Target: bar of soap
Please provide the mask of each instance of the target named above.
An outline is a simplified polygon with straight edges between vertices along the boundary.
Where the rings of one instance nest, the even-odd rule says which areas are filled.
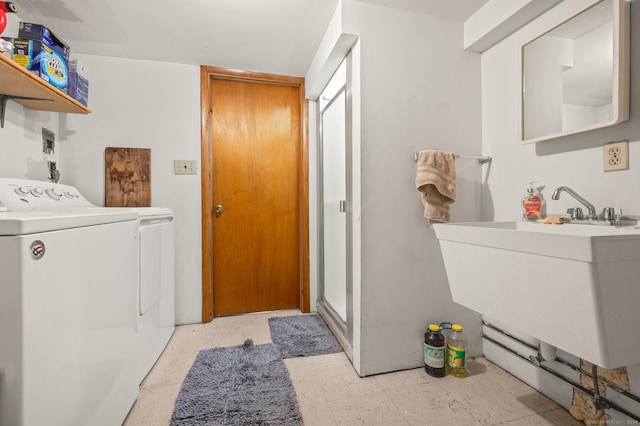
[[[564,218],[558,217],[548,217],[547,219],[546,217],[545,223],[550,224],[563,224],[564,222]]]

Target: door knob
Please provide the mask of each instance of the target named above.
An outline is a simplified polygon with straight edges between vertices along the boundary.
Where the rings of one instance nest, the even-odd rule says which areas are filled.
[[[220,204],[218,204],[215,208],[215,213],[217,218],[220,217],[220,216],[223,211],[223,206]]]

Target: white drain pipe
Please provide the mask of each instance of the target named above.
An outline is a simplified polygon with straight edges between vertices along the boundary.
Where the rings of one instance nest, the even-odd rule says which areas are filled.
[[[545,342],[539,340],[539,346],[538,351],[542,361],[552,361],[556,359],[556,347]]]

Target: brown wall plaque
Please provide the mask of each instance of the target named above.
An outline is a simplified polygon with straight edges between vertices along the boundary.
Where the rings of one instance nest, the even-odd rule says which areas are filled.
[[[106,147],[105,152],[105,207],[149,207],[151,203],[150,149],[136,148],[120,148]]]

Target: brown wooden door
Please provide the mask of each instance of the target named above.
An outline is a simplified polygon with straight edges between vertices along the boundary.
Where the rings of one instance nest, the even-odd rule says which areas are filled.
[[[300,87],[230,79],[210,78],[212,168],[212,186],[211,203],[214,209],[219,205],[223,210],[212,217],[213,283],[213,316],[219,316],[300,307],[299,248],[299,184],[300,138],[301,132]]]

